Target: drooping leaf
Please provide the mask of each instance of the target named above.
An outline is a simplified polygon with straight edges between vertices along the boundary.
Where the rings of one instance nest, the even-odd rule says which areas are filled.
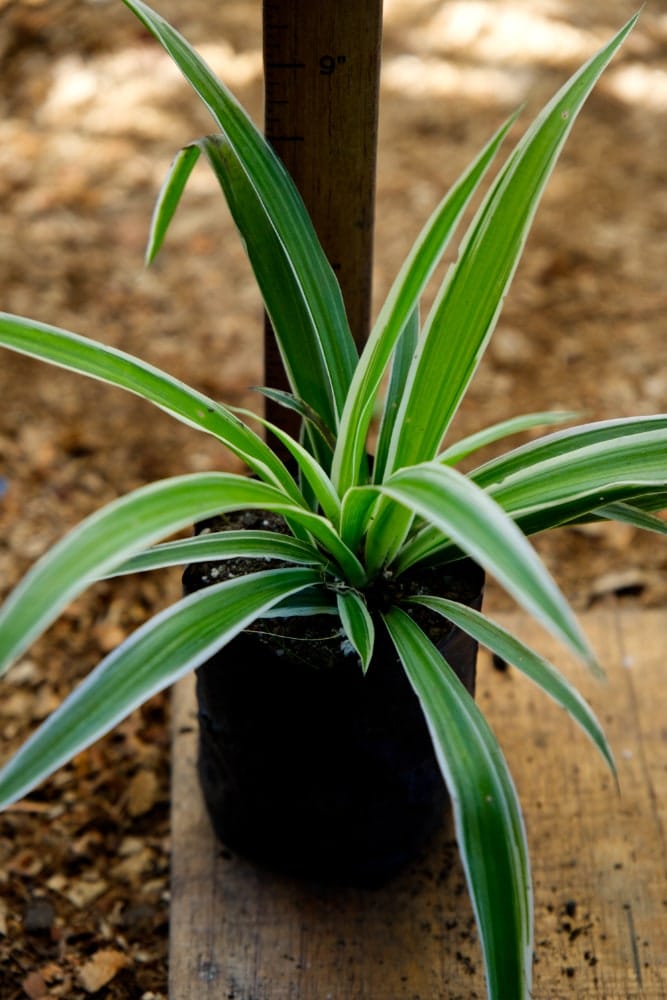
[[[132,492],[85,519],[37,562],[0,608],[0,672],[34,640],[53,621],[69,602],[95,580],[110,573],[148,545],[198,520],[228,511],[248,509],[271,510],[295,521],[317,538],[343,568],[342,572],[353,584],[362,585],[365,581],[364,570],[326,519],[291,503],[281,491],[248,477],[227,473],[200,473],[160,481]]]
[[[317,582],[317,569],[298,568],[268,570],[232,580],[199,591],[152,618],[102,661],[35,733],[0,772],[0,808],[21,797],[79,751],[90,745],[149,697],[170,685],[205,661],[249,624],[282,599]]]
[[[264,480],[282,487],[297,503],[300,498],[299,490],[286,468],[264,441],[225,407],[166,373],[124,352],[62,329],[6,313],[0,313],[0,344],[18,352],[122,388],[158,406],[182,422],[217,438]]]
[[[397,472],[378,488],[381,492],[407,507],[457,543],[465,552],[496,577],[499,583],[536,619],[595,669],[595,660],[587,642],[569,606],[530,544],[506,513],[487,495],[456,470],[432,462]],[[399,555],[396,568],[399,573],[407,567]]]
[[[451,798],[458,845],[477,922],[484,958],[489,1000],[526,1000],[530,995],[532,967],[532,887],[525,830],[515,789],[500,748],[484,717],[451,668],[416,624],[400,609],[394,608],[385,615],[385,621],[407,674],[424,711],[438,761]]]
[[[574,719],[599,750],[611,770],[615,774],[615,765],[612,752],[601,726],[590,707],[569,681],[549,662],[506,630],[475,610],[459,603],[446,599],[427,595],[412,599],[411,603],[420,604],[442,615],[507,662],[512,664],[535,683]]]

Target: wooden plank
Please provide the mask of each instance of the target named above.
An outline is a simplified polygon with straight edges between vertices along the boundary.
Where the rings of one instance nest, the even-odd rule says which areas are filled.
[[[584,616],[583,623],[607,671],[608,682],[597,683],[525,618],[505,615],[501,619],[556,662],[588,698],[604,724],[618,760],[620,793],[595,752],[562,712],[515,671],[497,672],[482,651],[478,697],[506,752],[523,803],[533,863],[536,927],[534,997],[552,1000],[575,996],[584,1000],[664,1000],[667,996],[667,731],[663,667],[667,620],[662,611],[614,611],[612,607]],[[304,884],[271,875],[230,854],[215,842],[203,811],[195,776],[195,719],[191,682],[182,682],[174,695],[173,841],[170,1000],[288,1000],[424,1000],[484,997],[484,986],[479,946],[449,823],[424,858],[383,890],[343,890]]]

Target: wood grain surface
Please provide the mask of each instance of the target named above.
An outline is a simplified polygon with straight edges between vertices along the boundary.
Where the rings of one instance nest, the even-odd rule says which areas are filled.
[[[263,0],[263,24],[265,108],[265,134],[288,169],[303,198],[327,256],[340,282],[353,334],[360,345],[366,340],[370,313],[377,147],[382,0],[339,0],[335,3],[314,3],[310,0]]]
[[[554,661],[572,679],[597,711],[617,756],[620,792],[597,754],[567,716],[513,669],[498,671],[481,651],[477,700],[492,723],[508,759],[523,804],[533,865],[536,935],[533,997],[548,1000],[574,996],[583,1000],[663,1000],[667,995],[667,714],[665,710],[664,661],[667,620],[663,611],[620,610],[610,605],[583,616],[583,624],[607,672],[607,682],[596,682],[523,616],[495,616]],[[449,821],[425,856],[383,890],[345,890],[291,881],[268,873],[231,854],[214,840],[202,805],[195,774],[196,722],[192,681],[181,682],[174,692],[173,835],[170,1000],[435,1000],[484,998],[483,970],[478,940]]]
[[[371,306],[381,37],[382,33],[382,0],[344,0],[323,4],[305,0],[263,0],[264,107],[265,134],[292,177],[303,198],[320,241],[340,284],[352,333],[360,348],[368,336]],[[267,318],[264,342],[264,383],[274,388],[289,389],[280,355]],[[268,398],[265,402],[267,418],[299,438],[300,422],[296,415]],[[289,457],[277,449],[284,461]]]

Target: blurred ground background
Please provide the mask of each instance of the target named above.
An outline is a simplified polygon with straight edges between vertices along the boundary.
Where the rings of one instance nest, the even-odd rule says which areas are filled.
[[[256,291],[221,198],[205,167],[197,170],[157,267],[144,272],[141,259],[153,199],[175,149],[211,128],[209,120],[162,53],[120,3],[111,0],[0,0],[0,308],[69,328],[137,354],[223,401],[258,406],[248,387],[260,381],[261,309]],[[580,410],[593,419],[664,411],[667,394],[665,339],[667,240],[667,7],[655,0],[585,108],[549,187],[492,345],[456,426],[462,434],[524,411],[557,408]],[[0,817],[0,993],[3,999],[98,996],[111,999],[166,997],[166,936],[168,921],[168,701],[159,696],[18,807]],[[379,302],[425,218],[448,186],[508,112],[525,100],[524,123],[578,65],[634,12],[635,0],[512,0],[386,0],[376,231],[375,290]],[[155,477],[236,465],[212,442],[120,392],[4,352],[0,361],[0,590],[5,594],[39,554],[85,514]],[[0,699],[0,738],[5,755],[104,654],[156,608],[179,595],[178,573],[99,586],[75,603],[4,681]],[[612,598],[663,607],[667,591],[665,547],[622,526],[561,531],[535,543],[578,610]],[[259,1],[163,0],[158,9],[185,33],[261,122],[261,30]],[[491,582],[487,602],[490,611],[508,603]]]

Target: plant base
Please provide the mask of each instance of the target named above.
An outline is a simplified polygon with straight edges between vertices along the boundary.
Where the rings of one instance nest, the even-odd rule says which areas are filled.
[[[203,794],[216,834],[226,846],[278,871],[326,881],[369,886],[381,884],[417,856],[442,821],[448,798],[420,706],[382,625],[378,623],[375,653],[365,677],[355,654],[346,654],[339,637],[330,639],[338,621],[330,616],[321,616],[317,623],[328,631],[315,639],[302,632],[313,619],[291,619],[291,638],[247,630],[196,671],[200,729],[198,771]],[[470,693],[474,695],[476,644],[457,629],[450,629],[437,644]],[[480,607],[483,575],[475,564],[461,562],[468,604]],[[195,590],[197,566],[186,570],[187,588]],[[262,625],[269,631],[276,624],[267,619]]]

